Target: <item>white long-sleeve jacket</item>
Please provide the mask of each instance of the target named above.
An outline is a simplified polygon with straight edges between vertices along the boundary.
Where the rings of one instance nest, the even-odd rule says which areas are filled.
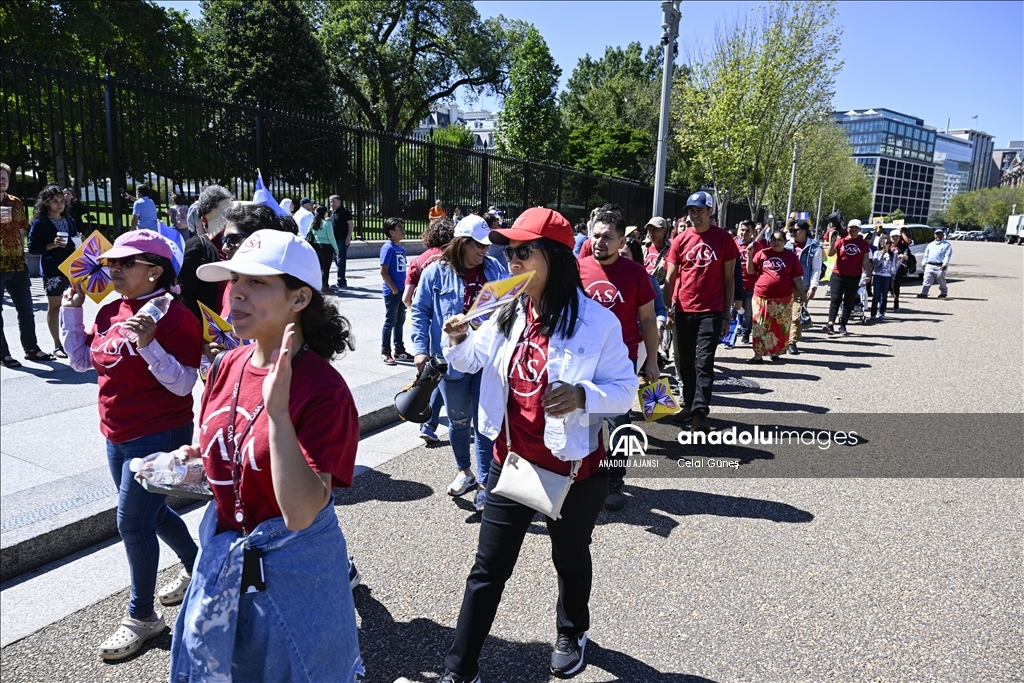
[[[581,292],[579,296],[579,315],[573,335],[567,339],[556,334],[548,342],[548,368],[560,368],[560,376],[552,378],[583,387],[586,395],[585,407],[566,416],[566,448],[552,454],[565,461],[582,459],[592,451],[590,444],[595,443],[602,418],[620,415],[629,411],[639,386],[637,375],[622,338],[621,328],[616,316]],[[496,439],[505,417],[508,371],[515,348],[526,327],[524,307],[521,303],[509,337],[505,337],[497,327],[494,316],[458,345],[450,346],[447,335],[443,335],[442,346],[445,358],[454,369],[467,374],[482,370],[478,418],[479,429],[490,439]]]

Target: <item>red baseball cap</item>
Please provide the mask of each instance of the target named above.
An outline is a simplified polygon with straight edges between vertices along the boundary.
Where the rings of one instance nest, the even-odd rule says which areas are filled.
[[[518,217],[511,228],[495,229],[490,231],[489,238],[492,244],[506,245],[513,241],[530,241],[546,237],[566,245],[570,249],[574,247],[574,236],[572,226],[566,218],[556,211],[542,207],[535,207],[526,210]]]

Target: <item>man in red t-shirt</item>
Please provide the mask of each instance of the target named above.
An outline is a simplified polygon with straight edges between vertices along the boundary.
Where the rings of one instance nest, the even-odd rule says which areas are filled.
[[[582,284],[587,295],[615,314],[621,326],[623,342],[627,345],[630,358],[636,368],[639,343],[643,341],[646,351],[644,372],[649,382],[657,381],[660,371],[657,361],[659,338],[654,303],[655,292],[647,271],[641,264],[619,257],[619,250],[625,242],[626,223],[619,214],[604,212],[593,221],[589,240],[592,248],[592,255],[578,259]],[[627,501],[622,493],[625,464],[608,467],[608,494],[604,508],[613,511],[621,510]],[[630,422],[628,410],[625,414],[606,419],[610,433]],[[616,452],[617,440],[610,443],[612,454]]]
[[[682,416],[690,412],[692,430],[711,431],[707,420],[712,394],[715,355],[720,338],[728,332],[730,312],[733,306],[735,285],[735,263],[739,255],[737,244],[731,235],[713,223],[714,200],[707,192],[699,191],[689,196],[686,213],[694,226],[676,236],[669,251],[664,295],[668,304],[675,307],[675,365],[682,388],[684,406]]]
[[[758,252],[770,247],[769,242],[764,239],[762,235],[756,233],[754,220],[746,220],[740,224],[737,242],[740,262],[745,264],[749,255],[752,259]],[[757,275],[748,273],[745,268],[742,269],[743,311],[740,331],[742,336],[741,340],[743,344],[749,344],[752,324],[754,287],[757,280]]]
[[[866,273],[869,280],[871,276],[870,244],[860,236],[861,220],[853,219],[847,224],[847,237],[839,237],[838,231],[833,234],[827,253],[829,257],[836,256],[836,263],[830,279],[830,306],[828,323],[822,327],[826,334],[834,334],[833,328],[841,303],[843,308],[838,330],[841,335],[849,334],[846,327],[855,305],[862,275]]]

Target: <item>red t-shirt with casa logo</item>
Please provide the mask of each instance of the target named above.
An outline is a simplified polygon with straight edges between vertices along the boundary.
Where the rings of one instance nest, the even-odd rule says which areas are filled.
[[[844,276],[861,276],[863,269],[863,262],[864,254],[870,254],[870,246],[868,242],[858,236],[858,238],[844,237],[838,239],[835,244],[836,252],[836,260],[835,271]]]
[[[638,321],[638,312],[641,307],[654,300],[655,293],[645,267],[631,260],[619,256],[611,265],[603,265],[591,256],[578,261],[582,283],[587,295],[615,314],[621,324],[623,341],[628,348],[630,359],[636,359],[638,355],[638,346],[643,341]]]
[[[121,443],[186,425],[193,420],[193,395],[179,396],[166,389],[153,375],[146,360],[139,355],[136,344],[124,338],[121,323],[132,317],[153,297],[165,294],[161,289],[152,295],[136,299],[121,299],[105,305],[98,311],[94,325],[86,340],[90,350],[92,363],[98,374],[100,431],[110,442]],[[183,304],[174,299],[165,315],[158,321],[154,338],[164,350],[186,367],[199,368],[203,342],[199,321]]]
[[[678,271],[673,297],[677,311],[688,312],[720,312],[724,310],[724,288],[725,264],[738,258],[739,251],[734,238],[719,226],[713,225],[701,234],[691,228],[674,237],[667,259],[668,263],[677,265]]]
[[[540,323],[528,312],[527,325],[514,350],[508,370],[509,392],[505,418],[508,422],[514,451],[528,461],[547,470],[563,475],[571,474],[572,463],[556,458],[545,445],[543,439],[545,420],[542,399],[548,388],[547,362],[548,340],[540,334]],[[599,434],[597,448],[581,461],[576,480],[582,480],[593,475],[598,470],[605,451]],[[508,452],[505,428],[503,424],[495,444],[494,455],[497,461],[503,465]]]
[[[661,252],[653,242],[647,245],[643,264],[648,274],[653,275]],[[660,261],[663,268],[667,262],[667,248],[666,251],[666,258]],[[670,242],[666,242],[663,248],[671,246]]]
[[[754,255],[762,250],[770,248],[770,244],[764,240],[755,240],[747,245],[742,244],[737,238],[737,245],[739,252],[739,258],[743,267],[743,288],[745,292],[751,292],[755,290],[755,286],[758,278],[758,274],[751,274],[747,273],[745,265],[748,251],[752,251]]]
[[[781,252],[776,252],[768,249],[759,251],[753,258],[754,267],[758,274],[753,291],[756,296],[771,299],[790,299],[793,295],[793,279],[803,277],[803,271],[797,255],[792,251],[785,249]]]
[[[468,276],[464,281],[464,312],[468,312],[472,306],[486,281],[486,279],[483,266],[478,266],[469,272]]]
[[[431,247],[425,251],[418,257],[409,261],[407,266],[406,283],[417,287],[423,272],[430,264],[440,259],[443,254],[443,248]]]
[[[310,350],[306,350],[294,367],[290,390],[289,410],[302,454],[315,472],[331,474],[333,487],[351,486],[359,437],[358,415],[352,395],[343,378],[330,363]],[[236,438],[242,435],[252,414],[262,399],[262,386],[270,368],[255,368],[249,361],[253,346],[231,350],[223,356],[212,385],[207,384],[202,403],[199,443],[208,479],[217,504],[219,533],[229,528],[242,532],[242,525],[236,521],[232,468],[225,445],[234,387],[243,368],[235,420]],[[240,490],[247,532],[265,520],[282,516],[274,491],[271,471],[268,417],[263,409],[239,448],[242,459]]]

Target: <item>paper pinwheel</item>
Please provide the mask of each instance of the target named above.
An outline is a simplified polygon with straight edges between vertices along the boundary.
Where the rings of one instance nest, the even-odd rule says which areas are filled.
[[[679,409],[678,403],[671,393],[667,378],[660,378],[657,382],[642,386],[639,391],[639,399],[642,411],[646,421],[653,421],[665,415],[677,413]]]
[[[100,255],[112,248],[110,243],[97,229],[58,268],[74,283],[80,283],[85,294],[98,303],[102,301],[113,288],[109,271],[100,261]]]
[[[500,280],[485,283],[470,310],[463,316],[475,327],[483,323],[495,311],[522,294],[528,284],[533,278],[535,271],[530,271],[523,274]]]
[[[244,344],[234,332],[231,323],[221,317],[203,303],[198,302],[202,317],[204,339],[209,343],[215,343],[223,346],[225,350],[230,350]]]

